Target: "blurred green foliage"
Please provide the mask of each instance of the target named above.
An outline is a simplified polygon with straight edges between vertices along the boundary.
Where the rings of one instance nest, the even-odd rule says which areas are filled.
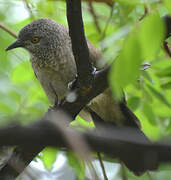
[[[81,180],[85,180],[85,167],[84,162],[77,157],[74,153],[68,152],[67,151],[67,156],[69,164],[72,166],[77,174],[78,179]]]
[[[120,98],[122,94],[120,89],[124,89],[127,99],[128,105],[141,120],[142,128],[146,135],[150,138],[154,140],[164,137],[170,137],[171,133],[171,113],[170,109],[171,103],[171,60],[163,49],[162,43],[165,29],[160,17],[171,12],[171,0],[166,0],[162,1],[156,0],[116,0],[113,9],[104,3],[93,3],[94,15],[90,10],[90,5],[86,2],[83,3],[83,13],[86,36],[103,52],[106,62],[116,61],[112,68],[109,79],[112,88],[115,95]],[[38,119],[43,116],[50,104],[49,103],[39,83],[35,77],[29,61],[29,57],[27,52],[21,49],[17,49],[7,53],[4,49],[15,39],[1,29],[0,30],[0,121],[0,125],[7,123],[18,121],[25,124]],[[0,22],[16,33],[24,26],[33,20],[42,17],[51,18],[67,26],[65,2],[56,0],[29,0],[25,1],[19,0],[0,0]],[[56,156],[56,150],[49,149],[45,149],[41,158],[47,169],[51,168]],[[84,168],[73,154],[68,153],[69,161],[71,165],[75,168],[80,178],[84,178]],[[158,172],[152,174],[154,179],[170,179],[170,173],[171,165],[161,167]],[[127,176],[131,179],[139,179],[143,180],[148,179],[147,175],[140,177],[136,177],[127,170]],[[144,71],[140,70],[140,65],[145,62],[150,62],[151,67]],[[85,123],[79,116],[75,125],[81,124],[93,128],[92,124]],[[118,173],[118,179],[122,176]],[[145,16],[145,12],[149,12]],[[25,2],[28,2],[27,7]]]

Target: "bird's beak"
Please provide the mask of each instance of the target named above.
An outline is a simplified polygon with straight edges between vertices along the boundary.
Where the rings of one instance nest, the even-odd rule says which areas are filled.
[[[23,47],[23,42],[22,44],[21,40],[17,40],[11,44],[7,49],[6,47],[6,51],[16,48],[21,47]]]

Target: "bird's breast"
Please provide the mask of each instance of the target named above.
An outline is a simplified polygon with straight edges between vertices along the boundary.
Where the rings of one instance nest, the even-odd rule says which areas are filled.
[[[68,70],[72,67],[68,67],[61,63],[61,64],[53,62],[40,63],[34,63],[32,60],[32,66],[34,70],[35,74],[37,78],[40,82],[48,98],[52,105],[54,104],[57,95],[59,100],[60,100],[65,97],[69,89],[68,87],[68,83],[74,80],[76,73],[73,71]]]

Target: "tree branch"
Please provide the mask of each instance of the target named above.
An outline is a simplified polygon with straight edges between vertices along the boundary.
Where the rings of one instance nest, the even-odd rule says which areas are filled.
[[[71,138],[76,135],[82,137],[94,152],[101,152],[108,156],[113,157],[117,157],[126,163],[129,162],[134,170],[140,169],[142,170],[147,169],[152,170],[156,168],[160,163],[166,163],[171,162],[171,158],[170,154],[171,148],[171,144],[167,142],[168,143],[159,143],[161,142],[152,143],[150,142],[140,134],[139,130],[131,128],[125,127],[106,126],[93,130],[86,130],[85,132],[79,131],[71,127],[65,128],[65,131],[69,134]],[[49,146],[66,148],[66,150],[72,150],[63,134],[60,130],[61,129],[56,126],[56,122],[50,121],[48,119],[44,119],[28,126],[23,126],[19,125],[9,126],[0,129],[0,147],[8,145],[15,145],[24,146],[25,148],[33,150],[33,147],[42,147]],[[56,116],[58,122],[63,120],[57,118],[60,117],[60,110]],[[12,165],[16,163],[11,161]],[[16,170],[20,168],[15,166]],[[23,161],[23,162],[25,166],[25,162]]]
[[[7,27],[1,23],[0,24],[0,29],[2,29],[8,33],[15,38],[19,37]]]
[[[91,62],[89,51],[87,43],[85,36],[83,22],[82,17],[81,0],[71,0],[73,1],[68,0],[66,1],[67,5],[67,17],[69,29],[69,34],[71,39],[72,45],[73,54],[74,56],[77,68],[78,80],[78,85],[83,88],[84,88],[90,85],[94,77],[93,75],[94,69]]]
[[[89,10],[93,18],[94,22],[95,25],[98,32],[99,33],[101,33],[101,29],[100,25],[98,21],[98,18],[94,9],[93,4],[94,3],[90,2],[88,3],[89,7]]]

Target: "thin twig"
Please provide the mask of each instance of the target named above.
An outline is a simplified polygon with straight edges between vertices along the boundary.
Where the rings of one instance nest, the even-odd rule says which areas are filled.
[[[18,38],[17,34],[13,32],[7,27],[1,23],[0,24],[0,29],[2,29],[6,32],[8,33],[15,38]]]
[[[107,29],[111,20],[113,14],[114,4],[113,5],[111,8],[110,14],[105,25],[105,27],[102,33],[101,40],[104,39],[104,38],[106,34]]]
[[[97,18],[101,20],[102,21],[106,22],[108,18],[109,17],[107,17],[104,15],[100,14],[96,14]],[[85,6],[82,7],[83,11],[89,11],[89,7]],[[112,20],[111,24],[114,25],[117,23],[113,21]],[[111,5],[110,8],[112,7]]]
[[[145,11],[143,15],[139,20],[140,21],[145,18],[148,13],[149,15],[150,9],[146,4],[145,7],[144,6]]]
[[[98,32],[101,33],[101,29],[98,21],[98,18],[94,9],[92,2],[87,3],[89,4],[89,10],[92,15],[94,22],[95,25]]]
[[[98,168],[94,167],[93,163],[91,161],[87,161],[86,164],[89,169],[91,173],[91,179],[97,180],[101,180],[100,179],[97,173],[96,174],[96,169]]]
[[[104,180],[108,180],[107,176],[104,165],[102,160],[101,155],[98,151],[97,154],[100,164],[104,178]]]

